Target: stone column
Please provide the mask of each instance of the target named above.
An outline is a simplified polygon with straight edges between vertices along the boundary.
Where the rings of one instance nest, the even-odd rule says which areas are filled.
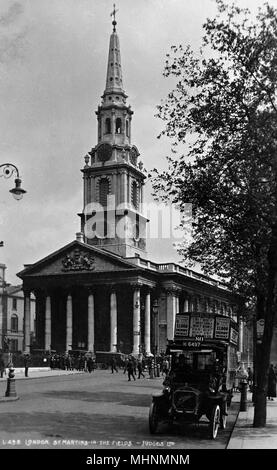
[[[110,351],[113,352],[117,352],[117,303],[116,292],[113,290],[110,295]]]
[[[186,297],[184,301],[184,307],[183,309],[184,313],[188,313],[189,311],[189,299]]]
[[[113,144],[115,142],[116,126],[116,121],[115,112],[113,111],[112,110],[111,126],[112,140]]]
[[[31,312],[31,304],[30,300],[31,292],[27,290],[24,290],[24,352],[29,353],[30,353],[30,332]]]
[[[127,203],[128,201],[128,195],[127,190],[128,192],[127,174],[126,171],[123,171],[123,198],[122,202]]]
[[[139,354],[140,336],[140,289],[141,288],[137,287],[134,289],[133,298],[133,349],[132,353],[136,355]]]
[[[72,297],[70,294],[67,296],[66,309],[66,351],[71,350],[72,348],[72,339],[73,341],[72,332],[73,334],[72,325],[73,310],[72,305]]]
[[[180,302],[179,293],[176,293],[175,300],[175,305],[176,305],[175,309],[176,313],[180,313]]]
[[[48,294],[46,297],[45,306],[45,350],[50,350],[51,348],[51,298]]]
[[[176,301],[174,293],[170,290],[169,289],[166,293],[167,297],[166,301],[167,305],[167,339],[169,340],[173,340],[174,338],[175,316],[176,318]]]
[[[145,337],[144,341],[145,345],[145,353],[147,354],[151,352],[151,303],[151,296],[150,292],[147,292],[145,300]]]
[[[88,349],[89,351],[94,352],[95,332],[94,310],[94,296],[92,292],[89,292],[88,299]]]
[[[243,339],[244,327],[244,323],[242,319],[240,317],[239,322],[239,351],[241,354],[242,356],[243,352]]]
[[[142,211],[142,205],[144,201],[144,182],[141,183],[141,187],[140,202],[140,211]]]

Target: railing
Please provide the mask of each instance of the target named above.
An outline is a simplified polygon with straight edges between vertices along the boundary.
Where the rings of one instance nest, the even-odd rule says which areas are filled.
[[[174,272],[182,274],[189,277],[206,283],[225,290],[229,290],[227,286],[221,282],[211,278],[207,276],[187,268],[181,266],[174,263],[163,263],[159,264],[148,261],[139,257],[132,258],[128,258],[128,260],[138,266],[145,267],[152,270],[163,272]]]

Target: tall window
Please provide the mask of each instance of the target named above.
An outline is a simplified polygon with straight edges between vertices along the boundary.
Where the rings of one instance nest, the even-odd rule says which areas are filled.
[[[138,207],[138,186],[136,181],[133,181],[132,185],[132,189],[131,198],[133,206],[137,209]]]
[[[109,192],[109,180],[106,178],[104,178],[100,180],[99,187],[99,201],[102,206],[105,207],[107,206],[107,199]]]
[[[105,132],[106,134],[110,134],[111,132],[111,122],[110,118],[106,118],[105,123]]]
[[[18,332],[18,316],[15,314],[14,313],[11,317],[11,331],[14,332]]]
[[[128,138],[129,136],[129,122],[130,121],[126,120],[126,134]]]
[[[12,300],[12,308],[13,310],[17,310],[17,300],[18,299],[14,298]]]
[[[122,122],[120,118],[117,118],[116,121],[116,133],[121,133],[122,131]]]

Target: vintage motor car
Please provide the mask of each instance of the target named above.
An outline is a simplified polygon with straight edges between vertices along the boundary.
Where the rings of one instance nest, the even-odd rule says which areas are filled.
[[[152,401],[149,412],[149,428],[151,435],[158,431],[159,424],[164,423],[172,424],[176,422],[183,424],[200,422],[200,420],[204,415],[205,419],[201,422],[207,422],[209,435],[211,439],[215,439],[218,433],[218,429],[226,427],[228,412],[228,406],[230,406],[232,395],[232,388],[228,390],[226,386],[226,363],[224,363],[224,348],[217,344],[207,344],[203,343],[198,347],[184,347],[173,343],[167,347],[167,354],[170,358],[170,369],[163,383],[163,388],[162,392],[152,397]]]

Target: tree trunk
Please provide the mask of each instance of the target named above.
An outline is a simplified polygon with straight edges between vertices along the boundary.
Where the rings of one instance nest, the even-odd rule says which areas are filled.
[[[255,406],[253,427],[262,427],[266,426],[266,411],[267,403],[266,403],[268,379],[268,373],[270,362],[271,345],[272,341],[274,321],[276,306],[277,255],[277,224],[274,224],[272,231],[272,235],[271,242],[268,253],[268,269],[267,290],[265,310],[265,320],[263,337],[261,346],[256,348],[257,370],[257,387],[255,395]]]

